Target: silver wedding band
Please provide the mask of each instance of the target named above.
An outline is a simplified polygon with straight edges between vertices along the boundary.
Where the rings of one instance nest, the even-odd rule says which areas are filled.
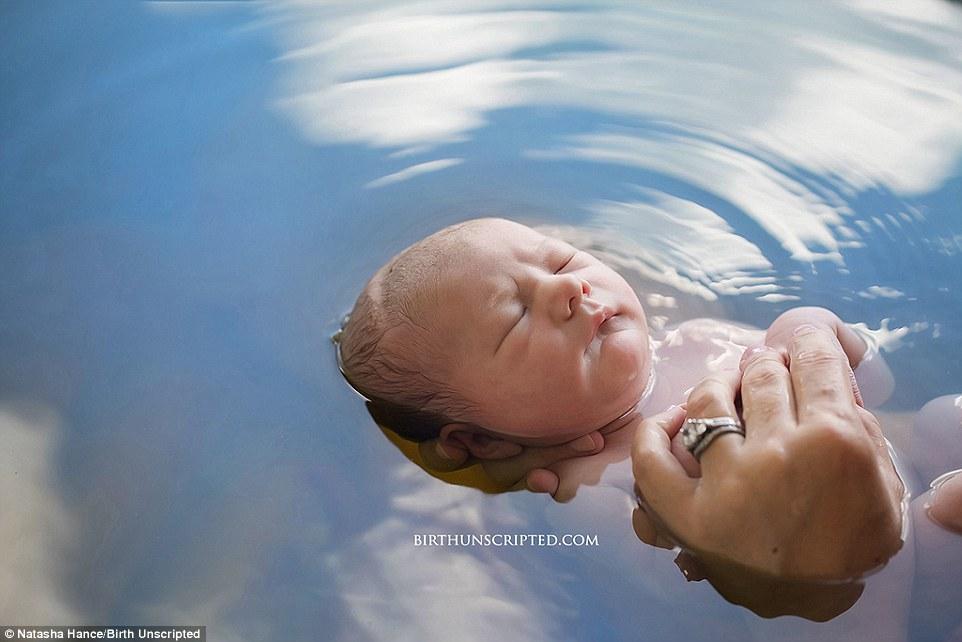
[[[698,460],[703,453],[718,436],[729,433],[736,433],[744,437],[745,431],[741,423],[736,417],[723,416],[708,418],[688,418],[681,431],[683,445]]]

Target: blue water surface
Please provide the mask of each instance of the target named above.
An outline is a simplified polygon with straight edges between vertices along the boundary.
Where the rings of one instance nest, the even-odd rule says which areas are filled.
[[[534,495],[491,496],[429,478],[385,440],[337,372],[328,340],[366,279],[392,254],[439,227],[476,215],[499,215],[556,228],[607,249],[661,298],[652,315],[676,321],[695,311],[762,327],[794,305],[822,305],[873,332],[897,379],[884,413],[907,418],[932,397],[962,392],[962,6],[937,0],[897,3],[665,3],[433,0],[416,3],[5,3],[0,10],[0,378],[0,522],[0,622],[205,624],[211,639],[645,639],[949,639],[956,620],[921,618],[894,570],[851,611],[823,625],[786,617],[769,622],[726,602],[705,583],[686,585],[666,552],[648,550],[631,536],[627,520],[606,527],[598,549],[414,549],[416,532],[545,532],[596,527],[584,505],[565,511]]]

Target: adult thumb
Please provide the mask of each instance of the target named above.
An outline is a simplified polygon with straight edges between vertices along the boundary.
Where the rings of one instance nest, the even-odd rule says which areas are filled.
[[[669,524],[676,523],[688,512],[698,481],[689,477],[682,465],[672,453],[670,435],[676,434],[686,415],[685,408],[673,407],[664,412],[643,420],[636,433],[632,450],[632,466],[637,488],[647,506]]]

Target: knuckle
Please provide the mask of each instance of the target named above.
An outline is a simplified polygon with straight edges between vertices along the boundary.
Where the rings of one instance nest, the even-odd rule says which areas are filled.
[[[743,416],[746,422],[758,422],[767,424],[777,417],[787,415],[792,404],[790,389],[790,375],[785,371],[780,372],[774,368],[753,372],[744,378],[742,384]]]
[[[834,367],[843,368],[849,365],[844,353],[834,347],[821,346],[797,351],[792,355],[792,361],[794,365],[812,368],[830,368]]]
[[[874,450],[870,441],[864,432],[859,421],[837,417],[823,417],[812,425],[804,428],[803,432],[806,436],[806,446],[817,456],[823,465],[837,464],[849,469],[853,467],[870,464],[874,461]]]
[[[771,358],[765,358],[756,360],[747,366],[742,380],[743,386],[751,386],[753,389],[758,387],[769,388],[777,385],[785,380],[787,372],[782,364]]]
[[[751,405],[745,405],[742,411],[743,419],[746,425],[757,425],[762,424],[767,425],[780,415],[782,410],[781,399],[775,395],[756,394]]]
[[[697,416],[706,411],[712,410],[716,411],[727,406],[732,399],[732,392],[730,386],[724,381],[714,378],[709,378],[704,380],[689,394],[687,407],[689,416]]]
[[[816,440],[820,443],[832,448],[847,446],[849,440],[848,431],[843,428],[841,424],[841,418],[831,413],[821,413],[818,417],[813,419],[808,431],[812,438]]]
[[[877,417],[871,412],[859,406],[857,409],[858,414],[861,419],[863,425],[868,429],[876,431],[881,431],[881,425]]]
[[[695,389],[698,390],[702,390],[711,393],[720,395],[728,392],[730,388],[727,381],[713,375],[704,378]]]
[[[841,404],[844,399],[851,398],[854,406],[854,400],[850,388],[841,386],[829,376],[818,377],[814,376],[806,376],[802,381],[802,390],[813,413],[826,414],[833,416],[839,416],[844,415],[847,420],[851,420],[850,412],[835,409],[832,407]]]
[[[784,471],[791,465],[795,463],[783,444],[773,441],[768,443],[757,452],[757,465],[759,470],[764,471]]]
[[[860,426],[861,422],[858,414],[844,407],[823,406],[818,408],[812,408],[805,420],[806,427],[810,427],[811,433],[824,434],[826,438],[836,437],[840,439],[853,434],[857,435],[859,431],[854,430],[852,426]]]

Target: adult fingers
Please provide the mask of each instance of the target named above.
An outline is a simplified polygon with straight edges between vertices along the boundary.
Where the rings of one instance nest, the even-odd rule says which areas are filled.
[[[651,546],[668,549],[674,548],[676,544],[672,539],[663,533],[657,519],[652,516],[643,505],[639,504],[634,509],[632,515],[632,527],[637,537],[643,542]]]
[[[878,419],[870,412],[859,406],[857,412],[864,428],[871,440],[875,450],[876,461],[881,468],[885,483],[891,494],[892,502],[901,503],[905,490],[904,481],[898,471],[892,458],[889,445],[883,433]]]
[[[701,467],[698,461],[690,451],[685,447],[682,436],[679,431],[674,437],[671,437],[671,452],[679,462],[688,475],[694,478],[701,477]]]
[[[780,352],[768,346],[757,346],[748,349],[743,356],[740,365],[742,373],[741,388],[743,418],[746,426],[752,427],[747,432],[746,439],[757,439],[767,437],[785,428],[796,426],[795,401],[790,373]]]
[[[862,407],[858,407],[857,411],[861,421],[862,425],[874,444],[878,450],[883,451],[887,454],[888,448],[885,437],[879,422],[875,415]]]
[[[424,466],[430,470],[438,472],[449,472],[466,466],[472,463],[466,449],[450,446],[444,447],[438,439],[429,439],[418,444],[419,456]]]
[[[657,530],[655,524],[649,517],[646,511],[640,506],[636,506],[632,514],[632,527],[637,537],[643,542],[648,545],[655,546],[657,541]]]
[[[517,456],[519,461],[523,462],[530,468],[544,468],[560,461],[592,454],[599,452],[603,449],[605,441],[603,436],[596,431],[560,445],[545,447],[526,447],[524,452]]]
[[[482,464],[490,477],[497,482],[511,484],[520,479],[524,479],[529,472],[538,469],[543,469],[553,464],[563,460],[594,454],[601,451],[604,446],[604,438],[599,432],[593,432],[566,443],[558,445],[545,447],[536,447],[528,446],[519,454],[508,458],[492,460],[487,460]]]
[[[795,396],[798,420],[800,424],[820,425],[826,422],[857,425],[856,401],[852,389],[848,360],[833,331],[827,328],[804,325],[796,329],[789,347],[790,371]]]
[[[558,475],[550,470],[542,468],[538,468],[528,472],[525,479],[525,485],[529,491],[537,493],[545,493],[553,495],[557,492],[560,481]]]
[[[736,370],[722,371],[705,378],[690,392],[687,403],[687,418],[738,417],[734,402],[741,380],[740,372]],[[711,475],[712,469],[717,469],[732,459],[743,440],[741,436],[734,433],[719,434],[708,446],[699,458],[703,476]]]
[[[670,435],[675,433],[685,418],[685,410],[679,406],[662,413],[643,420],[635,434],[632,450],[632,463],[634,476],[638,490],[651,510],[655,511],[670,525],[682,525],[686,523],[698,481],[690,478],[670,450]]]

